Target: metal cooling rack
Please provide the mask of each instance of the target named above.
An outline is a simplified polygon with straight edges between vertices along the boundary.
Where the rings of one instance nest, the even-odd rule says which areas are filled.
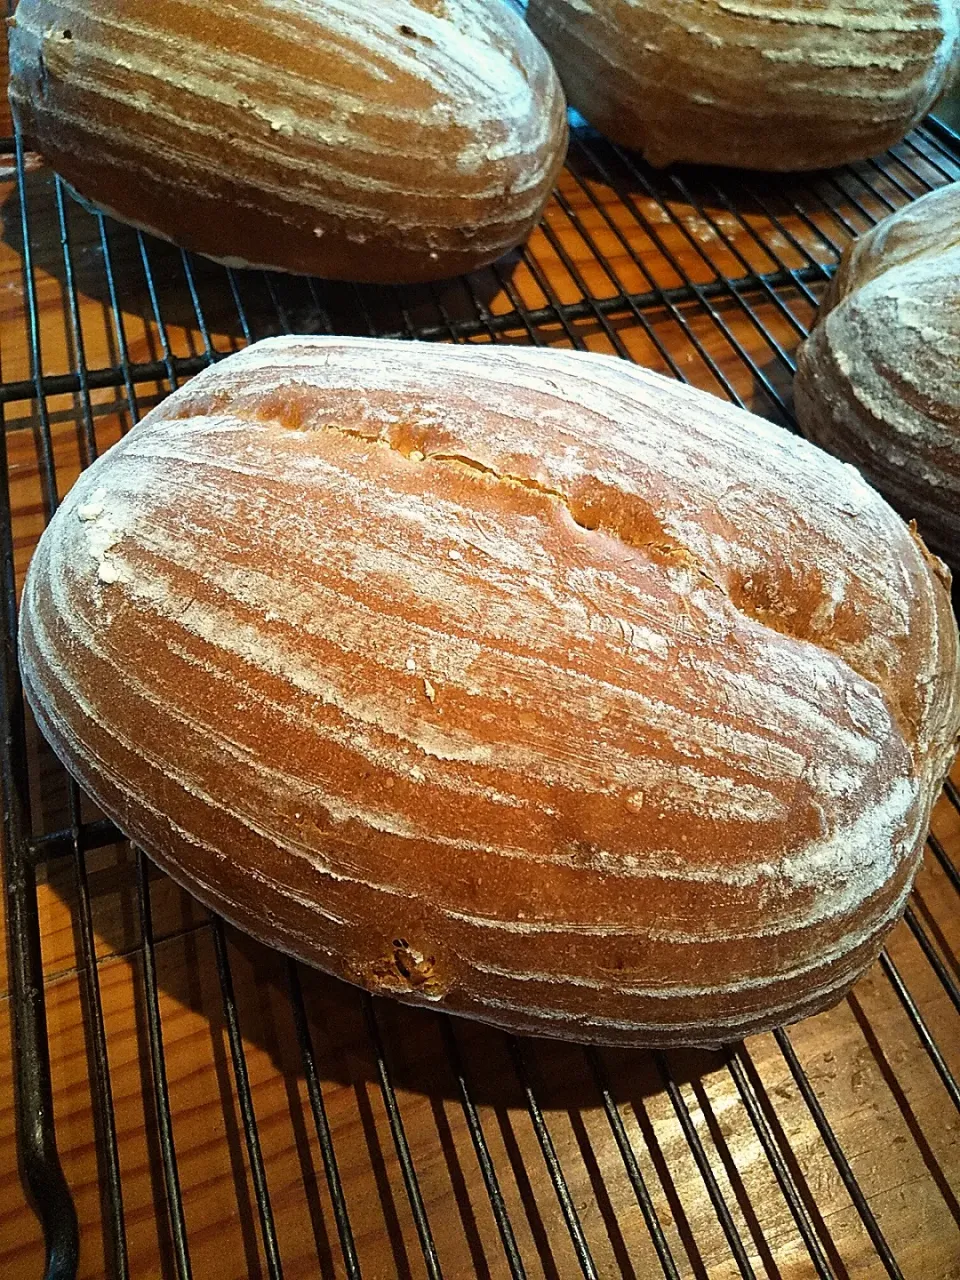
[[[290,1020],[297,1056],[290,1113],[317,1154],[316,1176],[278,1189],[249,1059],[247,972],[232,931],[198,909],[190,927],[211,938],[201,966],[215,987],[230,1058],[223,1113],[239,1116],[236,1217],[243,1220],[243,1258],[200,1266],[191,1219],[200,1193],[184,1186],[186,1120],[171,1097],[169,1016],[154,916],[164,883],[138,851],[117,853],[131,896],[138,1041],[145,1053],[142,1106],[158,1215],[158,1275],[500,1276],[837,1277],[883,1276],[936,1280],[960,1276],[960,1143],[940,1140],[957,1132],[960,992],[956,954],[929,899],[960,894],[960,876],[943,840],[931,836],[923,895],[908,908],[896,963],[888,951],[871,981],[901,1027],[893,1053],[859,1002],[854,1057],[871,1052],[880,1069],[869,1106],[899,1107],[930,1182],[923,1220],[901,1219],[869,1184],[867,1158],[828,1104],[826,1081],[805,1061],[810,1023],[710,1055],[622,1054],[554,1047],[383,1004],[274,958],[271,997]],[[105,967],[98,957],[96,855],[121,837],[44,753],[24,712],[15,651],[17,585],[35,538],[79,468],[185,378],[246,342],[286,330],[555,345],[613,352],[707,388],[794,429],[789,397],[794,355],[845,242],[893,209],[960,175],[960,138],[933,119],[888,155],[843,170],[787,179],[708,170],[658,173],[581,126],[574,130],[568,166],[541,227],[523,253],[465,279],[418,289],[375,289],[233,271],[198,260],[86,211],[12,139],[8,147],[16,190],[6,204],[6,237],[23,262],[0,353],[4,449],[0,455],[0,546],[4,601],[2,745],[11,1002],[16,1031],[14,1071],[22,1172],[46,1242],[46,1275],[70,1278],[78,1269],[76,1194],[57,1156],[63,1100],[54,1096],[44,995],[53,980],[46,970],[37,895],[58,876],[69,908],[95,1151],[97,1255],[81,1261],[84,1274],[147,1275],[134,1251],[124,1141],[113,1092],[119,1043],[104,1012]],[[423,1189],[437,1152],[410,1137],[412,1098],[435,1093],[442,1074],[444,1096],[460,1112],[456,1181],[477,1191],[462,1253],[449,1223],[452,1202]],[[327,1074],[337,1019],[354,1016],[350,1053],[364,1057],[383,1120],[364,1157]],[[291,1262],[279,1202],[321,1196],[327,1232],[310,1259]],[[368,1185],[385,1200],[381,1238],[358,1229],[355,1184]],[[940,1093],[920,1123],[910,1081],[895,1069],[900,1048]],[[27,442],[35,459],[38,503],[19,503],[17,451]],[[418,1070],[403,1037],[426,1035],[427,1019],[439,1047]],[[951,833],[960,829],[960,793],[948,783],[941,813]],[[530,1143],[506,1142],[504,1107],[529,1125]],[[5,1274],[38,1274],[37,1253],[12,1253]],[[493,1083],[484,1077],[484,1058],[499,1053],[503,1064]],[[881,1126],[872,1149],[903,1140]],[[385,1160],[398,1193],[387,1212]],[[556,1103],[558,1088],[570,1086],[575,1105]],[[764,1197],[752,1196],[750,1179],[764,1176]],[[630,1093],[643,1080],[641,1107]]]

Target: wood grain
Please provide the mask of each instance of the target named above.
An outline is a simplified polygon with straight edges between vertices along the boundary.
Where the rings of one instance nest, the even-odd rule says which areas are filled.
[[[719,392],[724,379],[770,417],[779,411],[758,373],[782,393],[790,374],[772,342],[791,351],[814,308],[802,281],[725,300],[670,305],[668,291],[686,271],[696,283],[809,264],[803,253],[833,261],[825,236],[838,241],[884,209],[869,185],[902,203],[914,169],[935,180],[920,151],[884,164],[897,181],[872,170],[816,179],[774,199],[778,222],[744,195],[741,220],[709,192],[709,178],[682,177],[692,201],[664,179],[665,206],[620,169],[606,180],[575,148],[573,166],[525,258],[473,282],[491,317],[508,315],[515,299],[544,310],[536,335],[544,341],[626,351],[654,367],[669,368],[664,351],[692,381]],[[960,1121],[887,978],[875,968],[842,1006],[794,1028],[790,1038],[908,1280],[960,1278]],[[220,1278],[267,1275],[208,917],[184,893],[156,873],[150,879],[163,1037],[193,1275]],[[286,960],[230,931],[230,965],[284,1274],[287,1278],[346,1275],[293,1022]],[[130,851],[117,845],[86,857],[118,1137],[131,1275],[174,1276],[149,1062],[135,867]],[[363,1275],[379,1280],[426,1274],[357,993],[319,974],[303,972],[302,982],[321,1083]],[[376,1013],[444,1275],[501,1277],[509,1272],[436,1016],[378,1003]],[[38,889],[57,1133],[63,1164],[81,1216],[81,1275],[110,1275],[95,1135],[75,865],[67,857],[42,866]],[[583,1051],[570,1045],[526,1043],[529,1071],[601,1277],[657,1275],[656,1256]],[[111,266],[130,362],[196,355],[205,348],[179,253],[144,241],[155,292],[152,299],[137,236],[110,224],[102,241],[96,219],[68,204],[66,219],[87,367],[107,368],[120,356],[106,267]],[[814,1273],[799,1233],[722,1056],[675,1052],[667,1058],[755,1272],[784,1280],[805,1280]],[[503,1036],[458,1022],[453,1027],[527,1275],[560,1280],[580,1272]],[[612,1093],[682,1277],[733,1280],[738,1270],[651,1055],[604,1053]],[[748,1058],[769,1099],[769,1119],[838,1276],[868,1280],[885,1273],[773,1038],[749,1042]],[[37,166],[27,181],[44,375],[68,374],[77,365],[54,187],[49,173]],[[13,1128],[8,995],[2,994],[0,1015],[0,1274],[19,1280],[41,1274],[43,1245],[18,1180]],[[17,572],[21,576],[54,495],[44,481],[44,426],[35,400],[5,406]],[[82,394],[46,399],[57,495],[67,491],[94,442],[102,449],[130,425],[131,407],[123,385],[92,390],[87,432]],[[17,203],[7,174],[0,259],[0,372],[5,383],[31,377]],[[960,1038],[955,1010],[908,930],[900,925],[889,949],[952,1070],[960,1073]],[[960,975],[960,919],[955,891],[929,856],[914,893],[914,908],[954,978]],[[320,327],[319,298],[334,326],[362,324],[355,291],[287,282],[281,295],[291,327]],[[245,337],[223,269],[191,263],[213,348],[229,351]],[[69,817],[69,793],[49,753],[33,733],[29,753],[36,831],[56,832]],[[477,314],[468,290],[456,283],[407,298],[409,321],[436,325]],[[281,327],[268,279],[238,275],[235,281],[255,337]],[[406,320],[395,299],[360,291],[373,323],[402,330]],[[960,815],[943,800],[934,827],[955,858],[960,856]],[[621,304],[609,316],[593,304],[623,293],[654,294],[641,315]],[[140,413],[171,385],[162,373],[135,389]],[[581,305],[582,317],[568,331],[548,306],[553,298]],[[509,325],[501,339],[530,341],[522,326]]]
[[[3,91],[0,95],[0,138],[8,138],[13,134],[13,130],[10,107],[6,91],[8,59],[8,31],[6,22],[0,22],[0,81],[3,87]]]

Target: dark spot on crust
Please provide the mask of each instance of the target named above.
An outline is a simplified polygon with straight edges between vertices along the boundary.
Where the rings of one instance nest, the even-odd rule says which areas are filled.
[[[385,955],[362,967],[360,978],[362,985],[372,992],[399,996],[412,993],[431,999],[438,999],[448,990],[452,982],[452,976],[439,971],[435,952],[411,942],[406,937],[398,936],[391,941]]]
[[[410,39],[415,39],[432,46],[435,42],[429,37],[417,31],[407,24],[402,24],[398,27],[398,31],[404,36]]]
[[[421,953],[409,947],[405,940],[400,939],[395,944],[393,960],[399,974],[414,988],[429,986],[435,967],[435,958]]]

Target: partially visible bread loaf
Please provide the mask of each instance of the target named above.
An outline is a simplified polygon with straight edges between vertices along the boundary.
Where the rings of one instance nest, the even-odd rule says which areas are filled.
[[[783,0],[771,4],[750,0],[529,0],[528,20],[553,57],[571,104],[614,141],[639,149],[656,167],[682,161],[774,170],[802,170],[834,165],[872,155],[899,141],[922,118],[947,83],[956,60],[960,10],[956,0]]]
[[[833,1004],[874,959],[907,896],[960,721],[957,633],[939,570],[895,514],[852,470],[796,437],[709,396],[610,358],[544,351],[290,337],[261,343],[209,370],[174,394],[81,477],[40,539],[22,603],[21,660],[27,695],[54,750],[122,828],[199,897],[256,935],[364,987],[540,1034],[624,1044],[717,1043]]]
[[[420,281],[464,272],[492,261],[524,239],[537,221],[565,154],[566,123],[564,98],[549,59],[518,15],[500,0],[96,0],[20,0],[10,28],[11,101],[25,135],[80,194],[106,211],[195,251],[235,265],[257,265],[359,281]]]
[[[820,445],[857,466],[907,518],[916,520],[925,541],[950,563],[960,565],[960,183],[940,188],[887,218],[858,240],[846,253],[820,310],[814,330],[799,352],[795,392],[796,411],[803,431]]]

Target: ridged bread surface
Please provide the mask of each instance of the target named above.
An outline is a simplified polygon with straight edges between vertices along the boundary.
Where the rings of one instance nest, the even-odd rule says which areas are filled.
[[[29,570],[22,607],[21,658],[26,690],[43,732],[71,770],[123,829],[196,895],[257,936],[362,986],[534,1033],[618,1044],[718,1043],[834,1003],[875,957],[913,882],[931,805],[953,752],[959,721],[957,634],[939,566],[856,472],[803,441],[705,394],[610,358],[546,351],[290,337],[262,342],[206,371],[164,402],[80,478],[45,531]]]
[[[806,434],[826,449],[856,465],[906,518],[915,520],[928,544],[954,566],[960,566],[960,305],[960,183],[938,189],[881,222],[848,249],[821,308],[815,328],[799,353],[795,393],[797,415]]]
[[[81,195],[104,210],[193,250],[235,265],[257,265],[358,281],[410,281],[454,275],[492,261],[522,241],[536,223],[563,159],[566,143],[565,101],[550,60],[519,16],[500,0],[100,0],[21,0],[10,28],[11,101],[26,136]]]
[[[529,0],[528,19],[552,55],[571,104],[613,140],[641,151],[656,166],[682,161],[784,171],[820,168],[876,154],[903,138],[941,93],[956,66],[960,6],[953,0],[634,0]]]

